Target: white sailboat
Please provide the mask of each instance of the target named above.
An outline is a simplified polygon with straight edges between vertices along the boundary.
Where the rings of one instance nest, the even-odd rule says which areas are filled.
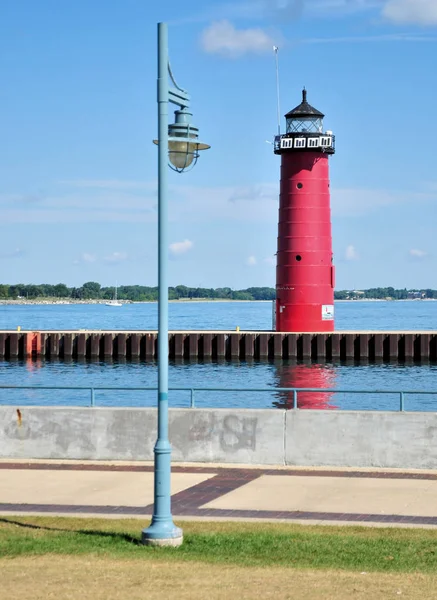
[[[109,301],[105,303],[107,307],[108,306],[122,306],[122,303],[117,300],[117,285],[116,283],[114,295],[114,299]]]

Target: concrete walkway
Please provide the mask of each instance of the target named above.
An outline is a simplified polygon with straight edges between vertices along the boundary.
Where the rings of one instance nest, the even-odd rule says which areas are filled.
[[[185,465],[174,465],[172,479],[172,510],[175,518],[233,519],[241,520],[256,519],[294,522],[400,526],[437,527],[437,471],[416,471],[329,469],[282,468],[278,469]],[[124,463],[41,461],[0,461],[0,515],[35,514],[105,516],[110,517],[151,516],[153,508],[153,466],[149,463]]]

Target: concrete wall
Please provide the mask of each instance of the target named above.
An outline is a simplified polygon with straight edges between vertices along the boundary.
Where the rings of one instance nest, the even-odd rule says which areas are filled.
[[[2,406],[0,410],[0,458],[13,458],[93,459],[98,460],[153,460],[153,448],[156,438],[156,409],[113,408],[37,407],[27,407],[19,408]],[[278,465],[284,462],[285,411],[266,410],[184,409],[171,409],[170,414],[170,437],[173,449],[173,460],[183,462],[211,462]]]
[[[320,411],[301,410],[287,412],[285,437],[286,443],[285,459],[288,465],[318,465],[437,469],[437,414],[412,412]]]
[[[437,413],[354,412],[346,411],[310,411],[200,409],[171,409],[170,414],[170,433],[174,462],[212,462],[260,465],[275,465],[425,468],[437,468]],[[17,407],[2,406],[0,410],[0,458],[29,458],[101,460],[152,460],[156,433],[156,409],[47,407]]]

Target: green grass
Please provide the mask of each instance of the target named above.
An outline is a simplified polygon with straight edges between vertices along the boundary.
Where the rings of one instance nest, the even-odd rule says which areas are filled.
[[[140,542],[141,527],[148,524],[138,520],[118,520],[30,517],[5,517],[0,519],[0,558],[49,554],[60,555],[97,555],[129,559],[133,558],[190,561],[247,566],[287,566],[297,568],[312,568],[391,572],[435,572],[437,568],[437,531],[430,530],[361,528],[357,527],[312,527],[282,524],[225,523],[188,522],[183,524],[184,532],[184,545],[177,549],[143,547]]]

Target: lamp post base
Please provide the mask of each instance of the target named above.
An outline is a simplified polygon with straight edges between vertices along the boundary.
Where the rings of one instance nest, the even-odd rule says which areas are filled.
[[[157,522],[153,522],[148,528],[143,530],[141,540],[143,545],[158,547],[178,547],[182,545],[183,541],[183,532],[181,528],[176,527],[172,521],[164,523]]]

